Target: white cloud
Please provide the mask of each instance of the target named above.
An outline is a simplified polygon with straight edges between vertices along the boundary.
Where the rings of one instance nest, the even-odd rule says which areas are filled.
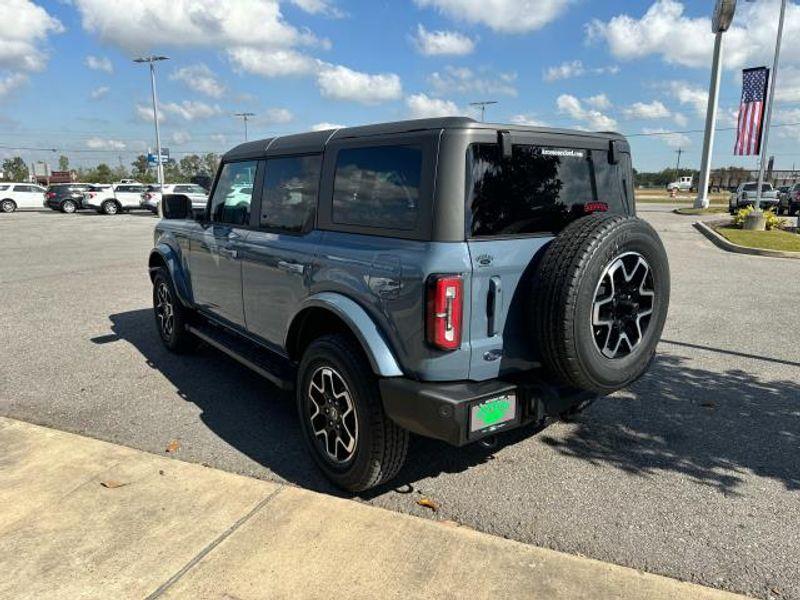
[[[464,115],[466,111],[461,110],[454,102],[438,98],[432,98],[423,93],[419,93],[410,96],[406,98],[406,103],[409,118],[422,118]]]
[[[221,108],[217,105],[210,105],[201,101],[183,101],[179,103],[171,102],[160,105],[160,112],[180,117],[188,121],[207,119],[218,115],[222,113]]]
[[[614,130],[617,126],[616,120],[597,110],[585,108],[579,99],[572,95],[564,94],[557,98],[556,104],[559,112],[565,114],[578,121],[585,123],[590,129],[599,130]]]
[[[328,0],[291,0],[291,3],[307,13],[314,15],[322,15],[334,18],[340,18],[344,16],[344,13],[331,2]]]
[[[295,118],[293,113],[289,110],[285,108],[279,108],[268,108],[261,114],[257,115],[253,121],[257,123],[266,124],[284,124],[292,122]]]
[[[584,101],[590,106],[598,110],[607,110],[612,107],[612,103],[608,97],[605,93],[601,93],[584,99]]]
[[[227,145],[227,138],[228,137],[223,134],[212,134],[210,137],[212,141],[216,142],[215,143],[223,146]]]
[[[675,149],[684,148],[692,144],[691,139],[686,135],[679,133],[672,133],[662,128],[645,128],[642,132],[662,141],[670,147]]]
[[[482,24],[498,32],[515,34],[526,33],[539,29],[558,18],[574,0],[414,0],[419,7],[433,7],[453,19],[473,24]]]
[[[467,36],[458,32],[441,30],[433,31],[428,31],[423,25],[418,24],[416,36],[412,38],[415,46],[420,53],[427,56],[452,55],[460,56],[467,55],[473,52],[475,48],[475,42]]]
[[[151,105],[143,104],[135,104],[134,111],[137,119],[146,122],[153,123],[153,109]],[[166,121],[166,115],[162,109],[159,113],[159,123]]]
[[[686,116],[681,113],[677,112],[673,114],[674,123],[680,127],[686,127],[688,124],[688,120]]]
[[[112,139],[105,139],[97,137],[92,137],[86,141],[86,146],[91,149],[100,150],[123,150],[126,148],[126,144],[120,141]]]
[[[586,70],[581,60],[565,61],[559,65],[550,67],[546,70],[543,76],[543,79],[548,82],[578,77],[584,74]]]
[[[640,18],[621,13],[606,22],[595,19],[586,27],[590,39],[605,41],[612,55],[623,60],[630,60],[658,54],[666,63],[699,68],[708,68],[711,62],[714,38],[709,16],[693,18],[684,15],[684,4],[676,0],[656,0]],[[772,55],[779,7],[776,1],[761,1],[750,3],[739,2],[735,23],[726,34],[725,66],[731,70],[754,64],[770,64]],[[788,40],[797,39],[800,34],[800,6],[789,2],[784,37]],[[787,44],[783,60],[790,64],[800,62],[800,47],[795,44]]]
[[[398,99],[402,96],[402,84],[399,76],[392,73],[370,74],[356,71],[340,65],[324,65],[320,70],[317,81],[322,96],[329,99],[352,101],[367,105],[372,105]]]
[[[546,127],[547,125],[545,122],[537,118],[536,115],[524,114],[518,114],[510,117],[509,122],[513,124],[526,126],[539,127]]]
[[[214,98],[218,98],[222,97],[226,90],[224,85],[219,81],[215,73],[206,64],[200,63],[199,64],[182,67],[174,71],[170,76],[171,80],[181,81],[190,89],[197,92]]]
[[[187,143],[192,140],[192,136],[189,132],[181,130],[172,132],[169,138],[172,144],[177,145],[182,145]]]
[[[322,123],[317,123],[311,126],[311,131],[323,131],[343,128],[347,126],[328,122],[320,122]]]
[[[428,79],[429,84],[436,95],[460,94],[461,95],[484,94],[516,96],[517,92],[515,85],[517,74],[512,72],[496,74],[492,73],[486,74],[486,70],[476,73],[468,67],[462,67],[446,66],[442,72],[433,72]]]
[[[0,37],[0,68],[10,69],[15,72],[40,71],[45,67],[48,56],[47,51],[42,47],[50,34],[62,33],[64,28],[60,21],[51,15],[42,7],[29,0],[3,0],[0,4],[0,21],[3,25],[3,31]]]
[[[670,94],[682,105],[687,105],[693,109],[698,116],[705,116],[707,111],[708,99],[708,91],[701,87],[690,84],[684,81],[668,81],[666,86]]]
[[[637,102],[623,109],[624,115],[630,119],[647,119],[647,120],[668,118],[672,116],[671,112],[661,101],[655,100],[649,103]]]
[[[86,67],[92,70],[104,71],[110,74],[114,72],[112,61],[107,57],[103,57],[92,55],[86,55],[84,63]]]
[[[0,79],[0,98],[1,98],[9,94],[14,90],[28,82],[28,76],[22,73],[11,73]]]
[[[95,88],[90,91],[90,99],[94,100],[98,100],[103,98],[110,92],[110,88],[107,86],[100,86]]]
[[[228,56],[235,67],[242,71],[266,77],[276,77],[294,75],[306,75],[316,72],[318,68],[317,60],[306,54],[290,49],[285,50],[275,49],[260,49],[248,47],[228,48]]]

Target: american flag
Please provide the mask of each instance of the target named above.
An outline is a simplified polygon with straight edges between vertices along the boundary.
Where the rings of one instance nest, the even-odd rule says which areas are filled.
[[[765,67],[758,68],[747,69],[743,70],[743,89],[739,112],[737,130],[737,137],[734,149],[734,155],[760,155],[765,102],[769,76],[769,69]]]

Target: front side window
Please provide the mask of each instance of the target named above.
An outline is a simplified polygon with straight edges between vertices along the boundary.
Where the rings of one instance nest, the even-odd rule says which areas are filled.
[[[422,166],[422,148],[418,146],[378,146],[361,148],[345,149],[338,152],[334,185],[332,218],[334,223],[387,229],[414,230],[417,224]]]
[[[211,221],[239,225],[245,225],[249,223],[251,202],[257,166],[257,161],[245,161],[225,164],[219,177],[214,193],[211,206]]]
[[[467,152],[468,187],[467,192],[467,229],[472,237],[504,236],[559,232],[571,221],[584,215],[600,202],[611,213],[625,213],[625,185],[622,166],[608,163],[608,152],[575,148],[557,148],[527,145],[513,145],[512,158],[503,158],[498,144],[473,144]]]
[[[320,155],[268,159],[266,163],[266,174],[259,222],[260,227],[298,233],[302,231],[313,219],[316,209],[322,159]]]

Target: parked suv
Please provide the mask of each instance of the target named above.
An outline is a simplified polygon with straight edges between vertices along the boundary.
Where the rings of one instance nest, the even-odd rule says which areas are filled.
[[[786,214],[790,216],[795,216],[800,210],[800,183],[795,183],[782,193],[779,196],[779,200],[776,209],[777,214],[781,215]]]
[[[43,204],[45,189],[35,184],[25,183],[0,183],[0,212],[5,213],[10,213],[14,212],[19,208],[41,208]]]
[[[393,478],[405,460],[410,432],[460,446],[578,409],[597,397],[627,386],[643,374],[653,359],[667,313],[671,281],[665,251],[654,229],[635,216],[630,149],[620,135],[484,124],[465,118],[439,118],[309,133],[245,143],[225,154],[203,216],[191,219],[191,201],[184,195],[165,195],[149,261],[156,327],[166,347],[177,352],[189,350],[198,339],[229,354],[283,388],[294,390],[302,432],[315,461],[334,483],[351,491],[364,490]]]
[[[45,206],[49,208],[69,214],[73,214],[77,210],[82,207],[83,194],[92,186],[87,183],[72,183],[70,184],[54,184],[48,187],[45,196]]]
[[[204,210],[207,204],[208,198],[208,192],[200,185],[188,183],[181,184],[165,184],[163,187],[163,194],[180,194],[188,196],[192,202],[193,208],[198,211]],[[157,214],[162,193],[159,185],[148,185],[146,190],[142,197],[141,203],[141,207]]]
[[[101,214],[114,215],[122,211],[128,211],[132,209],[140,209],[143,195],[146,191],[146,187],[142,184],[124,184],[120,183],[112,186],[92,186],[84,195],[84,206],[94,209]]]

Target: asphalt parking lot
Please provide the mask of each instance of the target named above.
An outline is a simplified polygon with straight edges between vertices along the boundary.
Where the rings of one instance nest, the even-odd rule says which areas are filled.
[[[599,401],[571,423],[555,423],[541,432],[510,433],[493,450],[478,446],[460,449],[416,438],[406,466],[392,487],[359,499],[394,510],[460,523],[500,536],[764,598],[800,598],[800,266],[800,261],[730,254],[717,249],[690,226],[691,218],[674,215],[665,205],[641,205],[640,211],[661,233],[669,253],[673,279],[671,311],[656,365],[632,389]],[[163,454],[170,441],[179,440],[178,458],[264,479],[282,481],[338,495],[319,474],[303,448],[290,398],[220,353],[206,348],[190,358],[176,357],[163,350],[152,323],[150,283],[145,268],[155,219],[145,213],[107,217],[94,214],[65,215],[48,211],[0,215],[0,414]],[[441,506],[435,514],[415,503],[422,494]]]

